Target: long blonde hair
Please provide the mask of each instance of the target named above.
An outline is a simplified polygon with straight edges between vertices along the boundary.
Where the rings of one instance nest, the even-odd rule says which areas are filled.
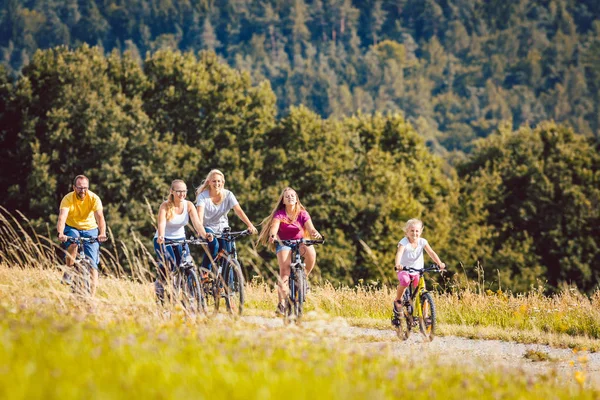
[[[223,172],[222,172],[218,169],[212,169],[207,175],[203,183],[198,187],[197,187],[195,192],[196,196],[197,197],[210,186],[210,180],[212,176],[216,174],[220,175],[223,179],[223,185],[224,183],[225,185],[225,178]],[[222,190],[219,196],[220,196],[219,203],[223,200],[224,193]],[[224,188],[224,184],[223,186],[223,190]]]
[[[286,187],[281,193],[278,200],[275,204],[269,216],[262,221],[260,225],[262,226],[260,234],[259,233],[258,243],[268,246],[272,250],[274,250],[274,245],[268,242],[271,227],[275,213],[281,209],[285,209],[285,205],[283,201],[285,193],[288,191],[295,191],[297,201],[294,207],[292,216],[292,221],[296,221],[298,216],[305,208],[301,203],[297,193],[294,189],[290,187]]]
[[[173,188],[176,183],[181,183],[185,184],[186,183],[182,180],[180,179],[176,179],[171,182],[170,191],[169,195],[167,199],[167,205],[166,220],[169,221],[174,217],[175,204],[174,203],[174,195],[172,192]]]

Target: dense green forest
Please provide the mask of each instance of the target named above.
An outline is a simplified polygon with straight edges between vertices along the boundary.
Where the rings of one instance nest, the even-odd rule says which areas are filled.
[[[596,289],[600,272],[600,164],[599,148],[600,6],[594,1],[375,1],[254,2],[112,1],[8,1],[0,2],[0,42],[3,64],[0,68],[0,204],[10,211],[20,210],[36,228],[51,233],[60,198],[70,190],[71,177],[82,172],[90,176],[92,189],[102,197],[115,248],[137,236],[149,244],[153,229],[152,218],[172,179],[183,178],[190,188],[199,185],[210,168],[220,168],[253,222],[264,219],[284,186],[294,186],[328,243],[319,250],[319,276],[336,282],[355,283],[362,280],[392,281],[391,267],[403,220],[418,216],[426,222],[424,235],[453,271],[475,279],[483,272],[489,283],[521,292],[541,283],[551,290],[568,281],[587,291]],[[266,271],[274,257],[261,249],[260,257],[245,245],[242,255]]]
[[[401,112],[437,152],[468,151],[474,138],[485,137],[496,130],[503,121],[512,121],[513,129],[551,119],[567,123],[581,134],[598,137],[600,132],[600,1],[590,0],[257,0],[0,0],[0,60],[14,75],[28,64],[36,50],[61,45],[77,47],[83,43],[100,46],[106,53],[130,51],[139,63],[151,52],[161,49],[177,49],[184,51],[213,50],[232,67],[250,72],[254,84],[268,80],[277,98],[278,115],[286,115],[292,105],[304,105],[324,118],[350,116],[357,112]]]

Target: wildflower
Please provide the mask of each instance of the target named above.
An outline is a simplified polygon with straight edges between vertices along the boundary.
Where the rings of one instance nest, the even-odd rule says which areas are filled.
[[[575,378],[575,379],[580,386],[583,386],[585,382],[586,376],[585,378],[585,373],[582,371],[576,371],[574,376]]]

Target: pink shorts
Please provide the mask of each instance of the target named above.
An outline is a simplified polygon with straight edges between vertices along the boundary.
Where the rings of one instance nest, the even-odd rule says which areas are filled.
[[[410,274],[406,271],[402,270],[401,271],[397,271],[397,275],[400,285],[407,288],[412,280],[412,283],[413,287],[417,287],[419,282],[419,274]]]

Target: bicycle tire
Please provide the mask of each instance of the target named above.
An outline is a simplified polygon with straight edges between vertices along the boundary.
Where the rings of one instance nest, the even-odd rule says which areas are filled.
[[[306,297],[306,289],[307,285],[305,272],[301,268],[295,275],[295,281],[296,279],[295,285],[297,289],[296,291],[295,308],[294,312],[296,317],[298,321],[302,318],[303,314],[303,307]]]
[[[196,313],[204,313],[204,304],[202,290],[196,273],[194,269],[188,269],[185,274],[185,282],[182,293],[183,295],[184,306],[190,311]]]
[[[421,294],[421,307],[422,315],[419,319],[419,327],[422,334],[431,342],[435,336],[436,327],[437,327],[436,315],[436,311],[435,304],[433,300],[433,296],[428,292]]]
[[[227,309],[229,313],[235,316],[242,316],[245,299],[245,282],[241,268],[237,260],[230,259],[223,270],[223,277],[225,292],[225,297]]]
[[[293,271],[292,271],[288,279],[289,292],[285,302],[285,307],[283,319],[284,319],[284,325],[288,325],[290,323],[295,312],[296,285],[295,275]]]
[[[72,292],[77,295],[86,296],[91,296],[91,271],[92,265],[90,260],[86,258],[75,261],[74,266],[74,273],[72,279]]]
[[[200,276],[206,275],[207,277],[201,280],[201,285],[203,292],[203,299],[205,311],[207,312],[212,308],[215,314],[218,312],[220,299],[219,294],[217,278],[213,272],[200,266]]]

